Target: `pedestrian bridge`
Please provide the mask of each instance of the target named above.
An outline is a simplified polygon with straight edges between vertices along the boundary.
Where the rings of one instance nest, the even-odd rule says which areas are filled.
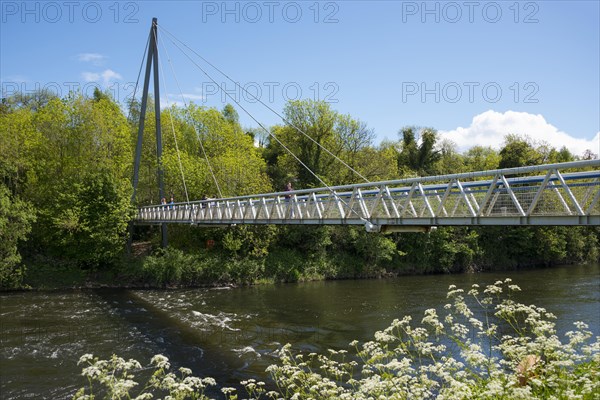
[[[567,225],[600,226],[600,159],[556,164],[403,179],[359,184],[196,201],[166,205],[154,205],[139,207],[135,224],[190,224],[199,226],[264,225],[364,225],[369,232],[426,231],[432,227],[445,225],[464,226],[503,225],[521,226],[542,225]]]

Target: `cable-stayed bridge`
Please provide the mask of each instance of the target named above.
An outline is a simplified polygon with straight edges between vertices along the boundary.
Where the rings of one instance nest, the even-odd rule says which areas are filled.
[[[196,201],[185,203],[139,207],[135,222],[139,224],[153,224],[174,223],[204,226],[222,226],[243,224],[262,225],[266,224],[289,225],[364,225],[370,232],[411,231],[426,230],[433,226],[452,225],[460,226],[503,225],[600,225],[600,159],[564,163],[437,176],[423,177],[359,184]]]
[[[273,133],[257,120],[234,98],[230,99],[245,112],[275,141],[322,184],[322,188],[260,194],[236,197],[188,201],[184,203],[139,207],[134,224],[162,224],[163,246],[167,244],[166,224],[190,224],[199,226],[264,225],[363,225],[370,232],[411,231],[426,231],[432,227],[445,225],[468,226],[501,225],[565,225],[600,226],[600,160],[592,160],[437,176],[419,177],[377,182],[371,182],[299,128],[250,93],[251,97],[282,118],[283,122],[293,128],[361,178],[365,183],[330,187],[316,174]],[[154,73],[154,97],[159,193],[160,198],[164,198],[163,170],[161,166],[162,142],[159,86],[158,39],[158,22],[154,17],[149,35],[134,168],[132,201],[135,201],[139,172],[146,109],[152,66]],[[216,85],[222,87],[196,60],[201,60],[235,83],[228,75],[166,31],[173,44]],[[199,136],[197,136],[217,190],[221,191]],[[186,199],[188,196],[181,159],[179,165]],[[180,152],[173,132],[178,158]],[[184,93],[180,90],[185,105]]]

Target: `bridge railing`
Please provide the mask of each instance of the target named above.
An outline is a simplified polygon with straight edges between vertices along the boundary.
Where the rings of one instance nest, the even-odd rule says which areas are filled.
[[[598,225],[600,221],[600,159],[565,163],[437,176],[411,178],[388,181],[245,196],[205,200],[167,205],[156,205],[139,207],[136,223],[183,223],[203,225],[262,224],[363,224],[371,231],[395,230],[389,227],[424,227],[440,225]]]

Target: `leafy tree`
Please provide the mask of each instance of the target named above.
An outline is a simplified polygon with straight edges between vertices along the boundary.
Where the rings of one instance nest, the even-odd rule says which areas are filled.
[[[396,162],[397,154],[394,144],[387,142],[382,142],[379,146],[375,147],[370,146],[360,149],[354,156],[353,167],[371,182],[386,180],[398,179],[399,175]],[[338,183],[345,184],[355,182],[359,182],[359,177],[355,174],[345,169],[340,169],[340,171],[345,171],[346,178]]]
[[[449,140],[445,139],[439,143],[439,159],[436,173],[443,174],[449,174],[456,173],[464,171],[464,157],[458,153],[457,149],[456,144]]]
[[[275,186],[280,188],[286,181],[295,181],[298,188],[323,186],[323,182],[328,185],[338,185],[364,181],[360,174],[368,180],[383,175],[395,175],[395,171],[390,174],[388,165],[382,169],[380,163],[373,163],[374,159],[380,161],[378,153],[388,155],[389,148],[379,150],[373,147],[374,131],[366,126],[367,124],[348,115],[342,115],[331,109],[328,103],[309,100],[289,102],[285,108],[286,126],[274,126],[271,131],[277,139],[271,139],[262,153],[267,162],[269,174]],[[298,157],[304,166],[294,157]],[[278,141],[282,142],[286,149]]]
[[[418,141],[416,135],[416,127],[406,127],[400,130],[401,137],[400,150],[398,157],[398,166],[399,170],[404,171],[408,170],[413,171],[419,175],[432,175],[436,173],[436,163],[440,160],[441,156],[440,151],[436,148],[436,144],[438,137],[437,131],[431,128],[426,128],[420,129]]]
[[[12,193],[20,195],[24,190],[28,175],[34,161],[30,154],[32,146],[35,140],[36,133],[32,124],[33,112],[27,108],[19,108],[6,113],[0,113],[0,182],[3,182],[9,188]]]
[[[536,150],[531,142],[528,138],[510,134],[506,136],[504,145],[500,152],[500,157],[499,168],[509,168],[540,164],[544,157],[538,152]]]
[[[32,205],[11,195],[8,189],[4,184],[0,183],[0,288],[14,288],[20,286],[23,275],[23,269],[18,266],[21,261],[21,256],[18,249],[19,242],[26,240],[31,229],[32,222],[35,221],[35,214]]]
[[[582,157],[583,160],[591,160],[596,159],[598,158],[598,154],[592,152],[592,150],[588,149],[586,149]]]
[[[465,227],[439,227],[428,234],[414,233],[403,234],[397,237],[397,248],[405,255],[402,262],[406,271],[421,273],[443,272],[447,273],[464,271],[473,269],[475,264],[479,259],[481,252],[479,245],[479,236],[477,232]]]
[[[109,96],[97,96],[92,100],[79,95],[71,95],[64,99],[51,98],[47,104],[34,112],[30,119],[25,119],[26,131],[33,132],[24,137],[27,161],[27,181],[22,196],[33,203],[38,216],[32,235],[32,247],[33,251],[69,258],[71,262],[89,266],[98,266],[112,261],[123,248],[125,228],[130,217],[129,211],[131,158],[130,131],[125,118],[118,105]],[[20,120],[19,111],[7,115],[9,119]]]
[[[75,262],[81,266],[91,268],[103,267],[114,262],[122,252],[126,241],[127,226],[132,216],[129,200],[130,194],[130,183],[126,180],[119,181],[115,179],[108,173],[90,173],[80,182],[70,182],[70,189],[49,200],[48,206],[41,211],[40,220],[43,224],[42,229],[48,236],[46,246],[55,257],[71,262]]]
[[[551,149],[548,160],[548,163],[559,163],[573,161],[577,158],[564,146],[557,150],[554,148]]]
[[[323,146],[337,156],[341,151],[340,140],[336,141],[335,128],[337,117],[337,113],[331,109],[329,104],[323,101],[301,100],[289,102],[283,111],[288,124],[282,130],[280,138],[301,161],[305,164],[307,168],[296,166],[299,187],[317,187],[323,184],[314,176],[325,177],[336,160],[324,152]]]
[[[223,196],[235,196],[270,191],[271,187],[266,177],[266,165],[261,156],[261,150],[255,147],[252,138],[244,133],[239,123],[227,119],[222,113],[215,109],[208,109],[191,104],[185,109],[175,107],[163,112],[163,162],[167,191],[174,193],[178,199],[185,199],[183,184],[184,177],[190,199],[199,199],[205,196],[214,197],[219,195],[219,188]],[[155,179],[149,179],[146,183],[155,184]],[[155,166],[154,161],[149,164]]]
[[[375,133],[372,129],[368,128],[366,123],[353,118],[349,115],[338,115],[335,129],[337,138],[341,146],[341,157],[352,169],[356,170],[364,176],[367,169],[366,160],[361,157],[361,153],[372,147],[375,137]],[[337,184],[349,184],[355,182],[362,182],[362,179],[354,172],[348,168],[344,167],[339,169],[343,174],[332,183]]]
[[[468,150],[464,155],[464,161],[466,170],[470,172],[473,171],[480,171],[491,170],[499,168],[500,156],[497,151],[490,147],[474,146]]]
[[[31,111],[37,111],[48,104],[50,100],[58,98],[56,94],[49,90],[45,89],[41,90],[37,90],[31,93],[26,93],[18,92],[11,96],[2,99],[2,105],[0,108],[0,114],[13,111],[20,109],[27,109]]]
[[[239,116],[237,112],[234,107],[230,104],[226,104],[222,112],[223,115],[225,119],[226,120],[232,124],[239,124]]]
[[[263,150],[269,143],[270,139],[270,135],[264,129],[259,127],[260,128],[246,128],[245,133],[250,136],[253,140],[254,144]]]

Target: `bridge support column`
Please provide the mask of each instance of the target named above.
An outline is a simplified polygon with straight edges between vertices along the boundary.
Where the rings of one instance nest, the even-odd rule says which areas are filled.
[[[164,185],[162,161],[162,140],[160,116],[159,68],[158,59],[157,30],[157,18],[153,18],[150,32],[144,82],[140,111],[138,134],[134,164],[133,191],[131,202],[135,203],[137,187],[139,178],[139,171],[141,158],[144,128],[151,68],[153,65],[154,100],[155,112],[156,139],[158,166],[159,201],[166,197],[164,191]],[[164,222],[161,226],[162,247],[167,247],[168,243],[167,226]],[[131,242],[132,229],[130,232],[130,240]]]

